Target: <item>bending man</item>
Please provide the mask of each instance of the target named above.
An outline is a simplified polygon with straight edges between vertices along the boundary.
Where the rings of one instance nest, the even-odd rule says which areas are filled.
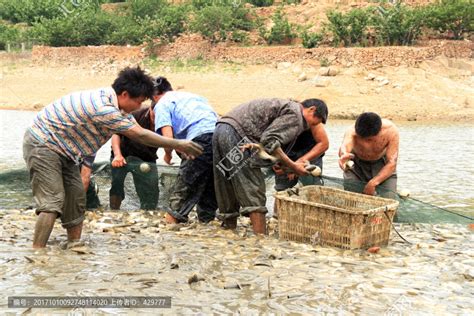
[[[292,147],[285,151],[290,159],[298,163],[304,163],[309,162],[323,170],[323,158],[325,153],[329,147],[329,142],[325,127],[328,115],[328,111],[327,106],[324,101],[317,99],[310,99],[312,103],[316,108],[316,115],[321,119],[321,123],[311,127],[312,128],[300,134]],[[280,163],[272,167],[275,172],[275,191],[282,191],[295,186],[299,182],[303,185],[322,185],[322,178],[309,175],[299,177],[292,173],[285,172]]]
[[[376,113],[370,112],[364,112],[357,119],[354,126],[348,129],[345,134],[343,142],[339,150],[339,167],[344,170],[345,188],[354,191],[359,191],[354,187],[355,181],[360,181],[366,183],[362,191],[364,194],[375,195],[378,188],[379,194],[385,197],[392,198],[396,198],[397,182],[396,170],[399,150],[399,133],[397,128],[390,120],[382,119]],[[345,163],[352,159],[354,163],[353,167],[349,168]]]
[[[153,100],[157,103],[154,107],[155,115],[155,131],[168,138],[187,139],[201,145],[203,149],[203,154],[194,160],[182,158],[177,181],[170,197],[170,208],[166,216],[166,221],[170,223],[187,222],[189,214],[196,204],[198,218],[200,222],[206,223],[214,219],[217,206],[213,181],[213,162],[212,139],[217,119],[217,115],[208,103],[206,99],[192,93],[173,91],[171,85],[165,77],[157,77],[156,82],[156,88]],[[164,159],[167,164],[172,164],[172,148],[165,148],[165,154]]]
[[[174,140],[162,137],[140,127],[131,116],[122,113],[129,113],[139,108],[144,100],[152,97],[154,85],[152,79],[138,67],[123,69],[111,87],[94,90],[77,92],[67,95],[50,104],[37,114],[32,125],[25,133],[23,145],[24,158],[29,170],[34,199],[37,205],[36,212],[38,216],[35,228],[33,243],[34,248],[45,247],[57,217],[61,218],[62,226],[66,228],[69,241],[80,239],[84,217],[85,193],[79,167],[85,157],[95,155],[99,148],[108,141],[113,134],[118,133],[150,146],[174,148],[192,157],[200,155],[203,149],[198,145],[189,141]]]
[[[260,143],[264,148],[266,152],[278,158],[282,164],[292,170],[296,175],[301,176],[308,174],[303,163],[296,163],[287,157],[282,148],[291,145],[302,132],[318,124],[323,120],[316,115],[316,107],[310,99],[301,103],[284,99],[258,99],[240,105],[219,120],[213,137],[214,157],[214,179],[219,213],[225,227],[235,229],[239,215],[249,215],[254,233],[261,234],[266,233],[266,225],[265,214],[267,213],[264,177],[260,168],[265,166],[265,162],[248,151],[242,152],[240,148],[248,143]]]

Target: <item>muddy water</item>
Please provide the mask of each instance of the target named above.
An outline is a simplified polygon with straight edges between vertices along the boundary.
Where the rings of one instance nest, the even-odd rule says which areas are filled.
[[[161,219],[162,214],[142,211],[127,213],[88,213],[84,229],[84,242],[66,247],[64,231],[58,226],[54,229],[49,248],[37,251],[30,249],[34,218],[30,212],[9,211],[1,213],[0,274],[0,313],[7,312],[7,296],[21,295],[128,296],[172,296],[172,308],[164,310],[136,309],[128,311],[137,314],[162,312],[167,314],[202,313],[241,313],[245,314],[276,313],[330,314],[347,315],[393,313],[389,315],[422,313],[428,315],[452,315],[467,314],[472,308],[474,269],[474,234],[465,227],[446,225],[411,225],[397,226],[399,230],[412,244],[405,244],[393,233],[390,246],[375,254],[358,250],[346,251],[277,240],[273,232],[266,238],[252,236],[247,221],[241,222],[237,232],[222,230],[217,224],[203,225],[192,223],[185,226],[165,226]],[[114,309],[75,310],[87,314],[115,314],[127,311]],[[67,309],[43,310],[36,309],[32,312],[49,312],[68,313]],[[276,227],[272,220],[270,228]],[[15,312],[26,311],[18,308]]]
[[[371,314],[406,315],[410,314],[449,315],[467,314],[473,308],[474,256],[473,244],[474,234],[465,226],[443,225],[397,225],[397,229],[411,244],[404,243],[393,231],[389,246],[375,255],[364,251],[345,251],[277,240],[274,231],[276,223],[272,219],[270,237],[258,238],[250,234],[248,222],[243,218],[236,233],[222,230],[216,221],[206,226],[191,222],[185,226],[164,226],[162,214],[139,211],[113,213],[89,212],[84,226],[83,243],[67,246],[65,232],[59,224],[55,227],[47,249],[35,251],[30,248],[35,218],[32,211],[5,210],[0,203],[0,313],[51,313],[66,314],[72,310],[27,310],[7,308],[7,296],[19,295],[136,296],[172,296],[172,308],[164,310],[128,310],[106,309],[73,311],[76,315],[129,313],[136,314],[242,313],[249,314],[272,313],[331,314],[346,315]],[[429,202],[471,214],[474,208],[474,170],[472,166],[474,155],[473,127],[466,125],[428,125],[405,123],[400,125],[402,135],[399,174],[400,187],[409,189],[413,195]],[[28,112],[0,111],[0,125],[5,132],[0,133],[0,172],[24,166],[21,156],[21,137],[33,114]],[[325,158],[325,175],[340,176],[335,155],[348,122],[331,122],[328,126],[331,147]],[[109,149],[104,147],[99,155],[100,160],[108,160]]]
[[[411,196],[428,203],[473,216],[474,212],[474,168],[472,163],[474,159],[474,126],[470,124],[443,124],[408,122],[399,122],[401,140],[398,173],[398,189],[406,189],[411,192]],[[25,168],[21,149],[24,130],[31,122],[35,114],[34,112],[0,110],[0,125],[2,129],[0,136],[0,180],[2,173],[12,169]],[[327,125],[330,141],[330,147],[324,159],[324,175],[336,177],[343,177],[337,163],[337,151],[342,139],[344,132],[351,122],[347,121],[329,121]],[[110,156],[110,144],[102,146],[97,157],[96,161],[108,161]],[[0,202],[0,209],[13,207],[4,202]],[[0,192],[2,192],[2,183],[0,183]],[[180,160],[175,156],[175,163]],[[157,163],[164,164],[160,159]],[[101,188],[105,191],[109,188]]]

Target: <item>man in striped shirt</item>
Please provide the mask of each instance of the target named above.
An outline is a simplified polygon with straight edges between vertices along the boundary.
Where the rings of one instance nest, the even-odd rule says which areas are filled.
[[[165,138],[139,126],[129,113],[140,108],[142,102],[153,95],[154,86],[153,79],[138,68],[126,68],[120,72],[112,87],[74,93],[67,95],[45,107],[35,118],[32,126],[26,131],[23,146],[24,158],[29,169],[34,198],[37,205],[36,213],[39,215],[36,224],[33,243],[34,248],[45,247],[55,222],[56,217],[60,217],[63,227],[66,228],[69,241],[80,239],[84,217],[85,195],[78,165],[82,163],[84,158],[95,154],[99,149],[113,134],[117,133],[149,146],[174,148],[192,159],[202,153],[202,147],[190,141]]]

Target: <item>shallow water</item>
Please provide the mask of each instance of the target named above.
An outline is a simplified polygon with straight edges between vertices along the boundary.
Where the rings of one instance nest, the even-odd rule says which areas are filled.
[[[31,243],[35,218],[32,210],[1,210],[8,196],[4,194],[0,200],[0,313],[51,313],[79,315],[106,314],[211,314],[284,314],[288,313],[342,315],[376,314],[395,315],[467,315],[473,308],[474,253],[473,249],[474,233],[464,225],[397,224],[396,228],[411,244],[404,243],[392,230],[390,245],[375,255],[362,250],[348,251],[277,240],[276,220],[270,219],[270,236],[257,238],[250,232],[248,219],[241,219],[237,232],[222,230],[218,222],[202,225],[192,222],[186,225],[165,226],[160,212],[88,212],[84,227],[83,242],[65,249],[66,232],[57,224],[54,229],[48,247],[43,250],[31,250]],[[473,127],[468,125],[425,125],[417,123],[399,123],[402,137],[399,170],[399,187],[409,189],[414,197],[454,210],[474,213],[474,171],[471,166],[474,156]],[[172,296],[172,309],[75,309],[7,309],[7,297],[16,295],[105,296]],[[0,111],[0,123],[4,132],[0,133],[0,172],[25,167],[21,155],[21,138],[34,113],[13,111]],[[351,123],[339,121],[328,124],[331,147],[325,158],[324,174],[340,177],[335,155],[345,129]],[[108,161],[110,147],[103,146],[97,160]],[[195,274],[200,281],[189,283]],[[103,193],[109,189],[101,187]]]
[[[474,216],[474,168],[472,164],[474,160],[474,125],[466,123],[438,124],[433,123],[399,122],[401,142],[400,147],[400,155],[398,167],[398,189],[408,189],[414,198],[455,211]],[[0,136],[0,175],[8,170],[25,168],[25,164],[22,158],[22,138],[25,130],[31,123],[36,113],[32,112],[0,110],[0,125],[2,129]],[[336,121],[328,120],[327,129],[330,140],[330,147],[324,159],[324,175],[341,178],[342,174],[337,164],[337,151],[340,145],[345,130],[353,122],[347,121]],[[110,156],[110,143],[102,147],[97,156],[96,161],[108,161]],[[0,199],[0,209],[14,207],[18,205],[6,205],[7,201]],[[131,210],[136,203],[124,201],[131,204]],[[159,149],[159,156],[163,157],[163,152]],[[110,188],[106,187],[101,189],[105,192]],[[160,158],[157,164],[164,164]],[[2,192],[2,184],[0,179],[0,192]],[[174,161],[178,162],[179,158],[175,157]],[[134,194],[132,189],[129,194]]]

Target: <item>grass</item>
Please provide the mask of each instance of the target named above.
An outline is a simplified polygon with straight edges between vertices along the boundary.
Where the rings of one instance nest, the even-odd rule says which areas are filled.
[[[144,60],[144,66],[154,72],[193,72],[205,73],[218,70],[220,71],[236,73],[242,69],[242,63],[227,61],[220,63],[206,58],[201,55],[197,56],[199,57],[186,59],[184,58],[175,58],[167,61],[161,60],[156,57],[149,57]]]

